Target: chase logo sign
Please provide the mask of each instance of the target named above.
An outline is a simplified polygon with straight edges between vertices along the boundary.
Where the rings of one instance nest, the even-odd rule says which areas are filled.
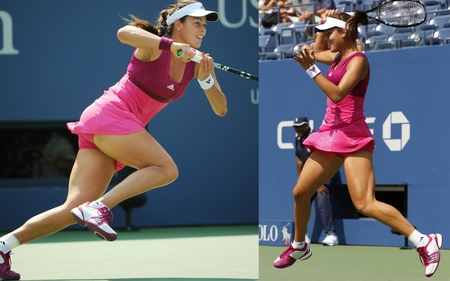
[[[384,122],[382,126],[382,137],[384,142],[390,151],[402,151],[410,139],[410,123],[406,116],[404,115],[402,111],[392,111],[387,117]],[[283,142],[283,128],[289,127],[292,131],[292,121],[282,121],[278,124],[277,131],[277,144],[280,149],[294,149],[294,146],[291,138],[289,142]],[[393,125],[400,125],[400,138],[392,138],[392,129]],[[369,126],[376,122],[376,117],[367,117],[366,122]],[[312,128],[314,128],[314,120],[309,120],[310,126]],[[374,132],[374,129],[370,128],[371,133],[375,137],[377,132]]]

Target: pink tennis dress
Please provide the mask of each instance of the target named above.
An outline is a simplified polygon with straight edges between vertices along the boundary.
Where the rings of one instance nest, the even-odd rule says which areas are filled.
[[[362,150],[368,151],[372,153],[375,146],[375,142],[369,129],[366,123],[363,109],[366,91],[369,82],[370,74],[370,69],[366,79],[360,81],[351,92],[343,100],[336,104],[327,97],[327,107],[324,122],[320,127],[318,131],[311,134],[303,143],[307,147],[312,151],[319,150],[340,154],[344,154]],[[335,68],[340,59],[339,56],[335,59],[326,75],[327,79],[337,85],[345,74],[347,65],[354,56],[361,56],[367,59],[363,53],[358,52],[346,58]]]
[[[145,129],[145,127],[152,118],[172,101],[181,97],[189,83],[194,78],[194,62],[187,62],[182,81],[178,83],[169,78],[169,70],[171,57],[171,53],[163,51],[158,59],[150,62],[144,62],[140,61],[133,55],[127,68],[127,72],[118,83],[108,89],[104,94],[83,111],[79,121],[67,123],[68,129],[74,134],[79,134],[79,148],[96,148],[92,138],[95,134],[118,135],[122,135],[134,133]]]

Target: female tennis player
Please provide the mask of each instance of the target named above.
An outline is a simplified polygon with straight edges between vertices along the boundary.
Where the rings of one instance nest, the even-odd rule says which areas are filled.
[[[82,113],[79,122],[67,123],[68,128],[79,137],[79,151],[70,176],[67,200],[60,206],[33,217],[16,230],[0,238],[0,280],[18,280],[21,276],[10,269],[10,250],[23,244],[56,232],[76,222],[83,226],[87,226],[96,236],[109,241],[115,240],[117,235],[107,222],[112,220],[111,208],[129,198],[155,188],[170,184],[178,177],[177,167],[171,157],[164,149],[145,129],[147,123],[169,103],[181,97],[189,83],[196,77],[214,112],[221,117],[227,113],[227,100],[221,89],[214,72],[214,62],[212,56],[193,50],[199,48],[206,33],[206,21],[218,21],[218,12],[205,10],[201,2],[190,0],[179,0],[159,13],[156,27],[147,21],[132,16],[127,25],[119,29],[117,35],[120,41],[135,48],[126,72],[122,79],[108,90]],[[138,169],[104,195],[114,173],[125,166],[129,166]],[[201,63],[190,61],[196,54],[201,56]]]
[[[304,240],[306,226],[310,216],[310,197],[344,165],[348,188],[353,203],[359,212],[381,222],[407,236],[417,249],[420,260],[425,267],[425,274],[428,278],[435,273],[440,261],[439,249],[442,245],[442,234],[425,235],[416,230],[396,208],[376,200],[374,195],[375,181],[372,153],[376,144],[365,121],[363,110],[366,91],[370,77],[369,63],[365,55],[358,50],[356,41],[358,34],[358,24],[368,25],[368,15],[362,11],[356,11],[353,16],[334,10],[328,10],[326,23],[315,27],[319,31],[313,53],[303,50],[294,58],[327,96],[327,106],[324,123],[317,132],[310,135],[303,144],[312,151],[293,190],[294,201],[295,235],[293,243],[274,262],[274,267],[283,268],[290,266],[297,260],[306,260],[313,254],[309,246]],[[325,76],[315,64],[315,60],[331,66]]]

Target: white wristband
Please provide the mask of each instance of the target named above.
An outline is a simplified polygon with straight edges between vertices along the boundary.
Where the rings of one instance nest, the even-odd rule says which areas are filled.
[[[207,78],[203,80],[198,79],[197,78],[198,82],[203,90],[207,90],[211,88],[215,82],[214,79],[211,74],[207,77]]]
[[[306,71],[306,72],[312,79],[316,77],[319,73],[321,73],[320,69],[314,64],[315,65],[310,66]]]

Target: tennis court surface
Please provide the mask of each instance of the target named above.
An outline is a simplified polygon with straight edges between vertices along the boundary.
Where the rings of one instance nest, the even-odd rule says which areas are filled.
[[[302,261],[298,261],[290,267],[282,269],[277,269],[272,266],[273,262],[287,247],[269,246],[259,246],[260,281],[286,281],[290,280],[329,281],[413,281],[417,280],[444,281],[450,280],[450,250],[441,250],[441,262],[439,267],[435,274],[430,278],[425,277],[424,273],[424,269],[419,260],[418,255],[415,249],[410,249],[402,250],[397,247],[350,246],[346,246],[340,245],[331,247],[323,246],[320,244],[310,244],[313,254],[308,260]]]
[[[118,231],[118,240],[112,242],[102,241],[97,238],[88,230],[63,231],[17,248],[13,250],[12,261],[12,269],[21,274],[21,280],[39,281],[56,280],[73,281],[77,280],[102,281],[129,281],[154,280],[169,281],[175,280],[186,281],[194,280],[203,281],[253,281],[258,279],[258,229],[256,225],[252,226],[220,226],[198,227],[162,228],[141,229],[135,232]]]

